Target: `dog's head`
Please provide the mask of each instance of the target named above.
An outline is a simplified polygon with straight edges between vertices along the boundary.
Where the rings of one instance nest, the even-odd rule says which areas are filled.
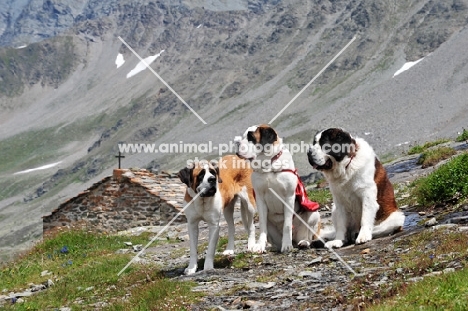
[[[219,176],[219,170],[218,166],[211,162],[205,161],[201,161],[196,164],[190,167],[186,167],[178,172],[178,177],[183,183],[187,185],[189,194],[193,197],[200,192],[200,197],[211,197],[215,195],[217,191],[218,187],[218,183],[223,182]]]
[[[307,154],[309,163],[316,169],[324,171],[334,169],[336,165],[342,162],[346,159],[353,159],[357,150],[356,140],[347,132],[339,128],[331,128],[325,130],[319,131],[315,136],[312,144],[311,144]]]
[[[275,147],[277,147],[281,142],[276,132],[273,128],[268,125],[256,125],[248,128],[242,136],[237,136],[234,140],[237,146],[237,155],[241,158],[249,160],[254,160],[258,155],[263,153],[269,156],[273,155]]]

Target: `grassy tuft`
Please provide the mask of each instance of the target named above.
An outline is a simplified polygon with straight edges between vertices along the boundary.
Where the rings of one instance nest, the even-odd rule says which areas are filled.
[[[468,141],[468,130],[464,129],[463,130],[463,131],[456,139],[457,143],[458,142]]]
[[[426,177],[418,180],[415,184],[414,193],[419,203],[423,205],[429,205],[443,203],[449,200],[468,198],[468,153],[463,153],[440,167],[435,171]]]
[[[456,154],[456,152],[453,148],[447,147],[439,147],[435,149],[430,149],[423,152],[422,152],[421,156],[418,161],[418,164],[421,164],[423,168],[425,168],[436,165],[438,163],[443,160],[450,158],[452,155]]]
[[[418,154],[423,152],[431,147],[436,146],[449,141],[448,139],[441,139],[431,142],[426,142],[426,143],[422,145],[418,145],[413,147],[408,151],[408,155],[417,154]]]
[[[324,188],[322,189],[318,189],[310,191],[307,193],[310,200],[311,200],[320,204],[321,205],[330,204],[332,201],[332,195],[329,189]]]

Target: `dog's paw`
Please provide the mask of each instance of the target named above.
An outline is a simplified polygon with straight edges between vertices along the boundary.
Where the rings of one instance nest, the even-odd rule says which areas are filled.
[[[256,239],[249,239],[248,242],[247,246],[247,250],[250,252],[252,252],[255,245],[256,245],[255,240]]]
[[[357,238],[355,242],[355,244],[362,244],[372,240],[372,231],[371,229],[361,228],[361,229]]]
[[[195,273],[197,269],[197,266],[196,266],[192,268],[189,268],[189,267],[184,270],[184,274],[186,275],[190,275]]]
[[[333,241],[329,241],[325,243],[325,247],[329,249],[330,248],[341,248],[343,245],[343,241],[341,240],[331,240]]]
[[[266,246],[267,245],[263,244],[257,243],[259,244],[254,244],[252,247],[251,252],[256,253],[264,253],[266,252],[265,248],[266,250]]]
[[[310,242],[306,240],[302,240],[297,243],[298,248],[305,249],[305,248],[309,248],[310,246]]]
[[[224,256],[230,256],[234,255],[234,250],[230,249],[226,249],[223,253]]]
[[[293,250],[293,246],[292,243],[286,243],[288,244],[283,244],[281,248],[281,252],[283,253],[292,251]]]

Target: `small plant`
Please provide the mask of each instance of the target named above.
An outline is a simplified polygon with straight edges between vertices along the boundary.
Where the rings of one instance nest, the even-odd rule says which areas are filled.
[[[446,159],[450,157],[455,154],[456,154],[456,152],[453,148],[447,147],[439,147],[439,148],[427,150],[422,153],[421,156],[418,161],[418,164],[422,164],[422,168],[426,168],[430,166],[433,166],[441,161]]]
[[[225,249],[228,243],[228,238],[226,237],[220,237],[218,243],[216,251],[219,252],[223,252]]]
[[[313,190],[308,192],[308,196],[310,200],[314,201],[322,205],[328,204],[332,202],[332,195],[329,189],[316,189],[318,190]]]
[[[423,146],[419,145],[413,147],[408,151],[408,155],[419,154],[423,152],[425,150]]]
[[[435,171],[426,177],[417,181],[414,190],[414,194],[416,195],[418,202],[423,205],[428,205],[446,202],[446,201],[454,199],[462,199],[468,197],[468,153],[463,153],[463,154],[453,159],[447,163],[441,166]]]
[[[468,130],[464,129],[463,130],[463,131],[456,139],[457,142],[468,141]]]
[[[421,145],[417,145],[413,147],[408,151],[408,155],[417,154],[418,154],[423,152],[431,147],[436,146],[449,141],[448,139],[441,139],[431,142],[426,142],[425,144]]]

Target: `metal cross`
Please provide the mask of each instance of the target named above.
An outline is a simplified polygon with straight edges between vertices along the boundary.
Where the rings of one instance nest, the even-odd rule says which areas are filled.
[[[114,157],[118,158],[118,169],[121,169],[121,159],[126,157],[122,155],[121,154],[120,150],[119,153],[117,156]]]

